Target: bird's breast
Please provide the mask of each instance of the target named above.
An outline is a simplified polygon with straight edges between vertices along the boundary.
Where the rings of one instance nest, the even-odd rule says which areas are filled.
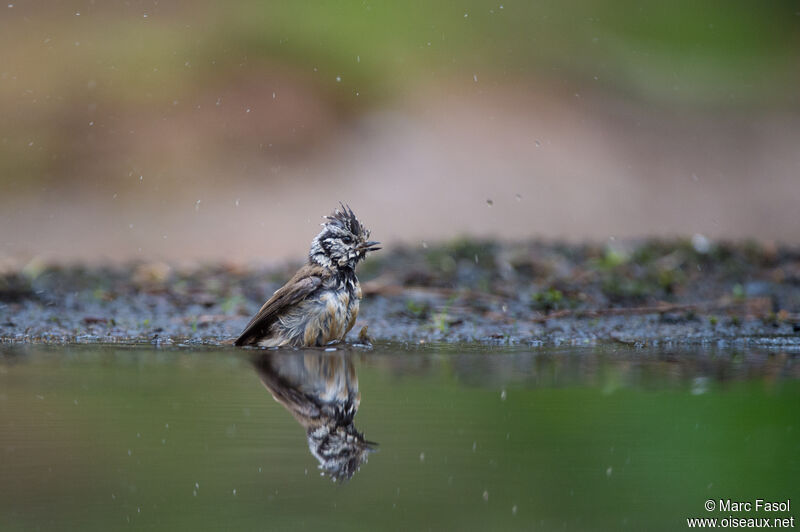
[[[306,345],[324,345],[334,341],[341,340],[347,332],[351,303],[351,298],[348,290],[327,290],[322,292],[310,311],[310,315],[305,328],[304,340]]]
[[[297,338],[293,343],[309,346],[315,345],[320,346],[342,340],[354,325],[359,311],[359,302],[362,292],[357,279],[341,278],[320,290],[313,296],[309,298],[293,312],[288,316],[281,320],[283,326],[292,331],[288,335]]]

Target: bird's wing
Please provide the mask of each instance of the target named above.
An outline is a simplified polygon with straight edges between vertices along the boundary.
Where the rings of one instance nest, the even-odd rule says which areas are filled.
[[[236,346],[249,345],[267,335],[269,328],[283,311],[303,300],[321,285],[326,272],[322,267],[307,265],[300,269],[291,280],[273,294],[271,298],[263,305],[259,311],[248,324],[235,342]]]
[[[287,408],[306,429],[321,414],[320,410],[313,397],[299,390],[294,383],[282,376],[280,370],[274,365],[275,359],[272,353],[259,356],[253,363],[264,386],[269,390],[275,400]]]

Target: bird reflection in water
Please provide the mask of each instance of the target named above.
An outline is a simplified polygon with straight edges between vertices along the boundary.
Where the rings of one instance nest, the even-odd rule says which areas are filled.
[[[286,353],[272,352],[259,355],[254,361],[254,365],[262,382],[271,393],[274,399],[287,409],[306,430],[310,453],[320,462],[319,468],[337,482],[349,480],[363,463],[367,462],[368,454],[375,449],[376,443],[367,441],[352,422],[360,404],[360,396],[355,369],[349,353]]]

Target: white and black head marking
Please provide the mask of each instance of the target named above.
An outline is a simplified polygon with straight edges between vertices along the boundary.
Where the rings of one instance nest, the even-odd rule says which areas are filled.
[[[331,268],[354,268],[359,261],[364,259],[368,251],[377,251],[379,242],[369,241],[370,231],[361,224],[349,206],[340,204],[340,208],[336,209],[330,216],[326,216],[322,231],[318,234],[312,242],[309,257],[312,262]]]
[[[354,426],[351,419],[345,423],[340,419],[328,424],[322,425],[315,429],[308,429],[307,438],[310,452],[319,461],[319,468],[335,482],[345,482],[351,479],[361,465],[367,463],[369,454],[377,449],[377,443],[368,441]],[[343,423],[338,425],[333,423]]]

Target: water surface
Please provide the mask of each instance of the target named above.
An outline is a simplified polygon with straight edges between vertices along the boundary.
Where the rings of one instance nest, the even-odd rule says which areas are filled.
[[[795,355],[774,351],[710,351],[670,352],[600,349],[526,351],[451,347],[414,349],[388,345],[370,351],[259,352],[118,347],[4,347],[0,359],[0,530],[228,530],[280,529],[305,530],[399,529],[672,530],[685,527],[685,517],[724,517],[702,509],[706,499],[737,498],[799,499],[800,445],[799,433],[800,375]]]

